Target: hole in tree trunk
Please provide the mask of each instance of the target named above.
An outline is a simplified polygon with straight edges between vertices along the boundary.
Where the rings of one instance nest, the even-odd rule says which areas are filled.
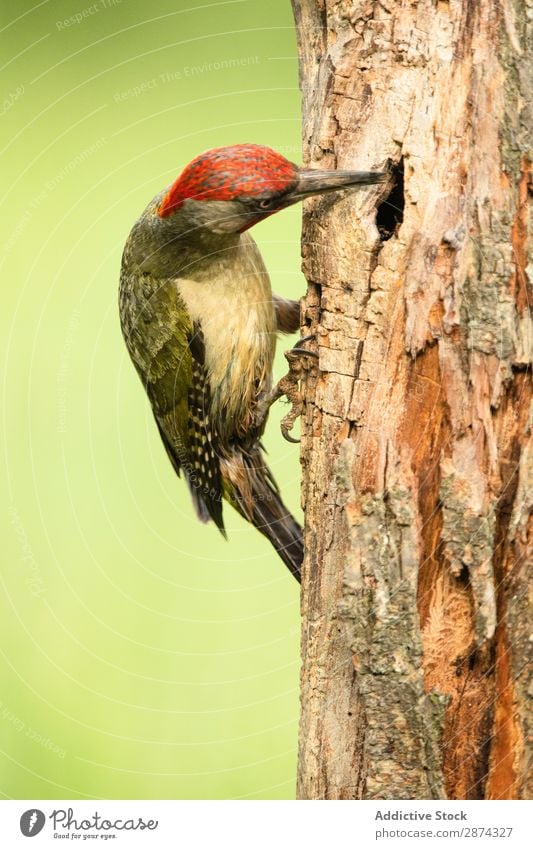
[[[396,235],[403,220],[404,202],[404,181],[403,158],[396,165],[392,166],[391,170],[393,181],[392,187],[390,193],[381,203],[377,208],[376,224],[382,241],[385,241]]]

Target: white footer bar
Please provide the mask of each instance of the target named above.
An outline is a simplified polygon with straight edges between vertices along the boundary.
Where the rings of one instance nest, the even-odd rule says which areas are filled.
[[[1,845],[7,847],[48,847],[69,844],[126,847],[182,847],[198,849],[298,849],[329,849],[336,846],[346,849],[373,846],[385,849],[391,847],[469,849],[486,846],[511,848],[531,845],[532,802],[492,801],[443,802],[423,801],[305,801],[119,801],[10,800],[0,802],[0,821]]]

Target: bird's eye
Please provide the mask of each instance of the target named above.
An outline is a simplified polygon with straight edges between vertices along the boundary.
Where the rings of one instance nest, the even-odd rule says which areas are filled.
[[[269,209],[272,203],[272,199],[264,199],[260,201],[259,200],[258,207],[261,209]]]

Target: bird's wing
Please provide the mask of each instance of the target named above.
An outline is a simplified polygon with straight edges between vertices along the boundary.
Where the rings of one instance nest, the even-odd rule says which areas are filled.
[[[203,521],[213,520],[224,534],[222,514],[222,488],[218,455],[216,446],[217,438],[210,425],[210,391],[204,360],[204,346],[202,330],[198,323],[193,324],[173,280],[166,282],[145,280],[145,296],[127,340],[131,355],[145,385],[164,446],[177,474],[182,470],[189,486],[198,517]]]

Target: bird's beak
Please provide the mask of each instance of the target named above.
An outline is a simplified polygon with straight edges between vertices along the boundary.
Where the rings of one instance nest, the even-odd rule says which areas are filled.
[[[386,181],[390,177],[390,173],[386,171],[382,172],[378,171],[365,172],[355,171],[331,171],[310,169],[312,170],[299,170],[299,179],[294,189],[285,196],[283,205],[290,205],[313,195],[323,194],[344,189],[366,186]]]

